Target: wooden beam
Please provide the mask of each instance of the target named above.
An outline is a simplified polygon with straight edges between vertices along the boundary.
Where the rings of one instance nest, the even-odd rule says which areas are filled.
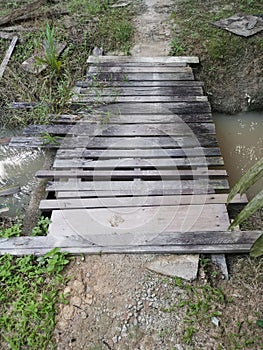
[[[1,79],[2,78],[7,65],[12,54],[18,39],[18,36],[14,36],[8,49],[2,62],[0,66],[0,81]]]

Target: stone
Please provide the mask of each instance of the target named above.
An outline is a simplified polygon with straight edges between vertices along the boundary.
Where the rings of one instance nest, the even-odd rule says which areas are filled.
[[[152,261],[146,264],[146,268],[151,271],[172,277],[179,277],[189,281],[193,281],[197,278],[199,259],[199,254],[190,255],[177,255],[161,256],[156,258]]]
[[[62,315],[64,319],[64,320],[68,320],[72,319],[73,315],[74,315],[74,311],[75,311],[73,306],[71,305],[67,305],[63,308],[62,313]]]
[[[77,280],[76,279],[73,283],[73,287],[75,291],[79,294],[83,293],[85,288],[83,283]]]

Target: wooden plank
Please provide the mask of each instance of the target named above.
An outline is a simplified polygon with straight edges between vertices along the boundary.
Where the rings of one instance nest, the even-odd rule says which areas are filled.
[[[104,81],[96,82],[92,79],[88,79],[84,81],[77,81],[76,84],[77,87],[98,87],[150,87],[172,87],[177,86],[175,87],[183,86],[187,87],[192,86],[196,86],[203,87],[204,83],[200,81],[192,80],[183,80],[185,81],[180,80],[160,81],[126,81]]]
[[[55,159],[53,167],[57,169],[66,168],[74,168],[97,169],[106,169],[127,168],[154,168],[158,169],[165,168],[173,168],[177,169],[177,167],[199,167],[218,166],[222,166],[224,163],[222,157],[190,157],[186,158],[169,158],[165,159],[161,158],[152,158],[148,159],[133,158],[111,159],[88,160],[75,158],[76,159]]]
[[[161,244],[157,245],[154,241],[140,245],[115,246],[91,245],[88,241],[69,238],[64,238],[58,241],[57,239],[49,237],[16,237],[8,239],[0,239],[0,255],[9,254],[19,256],[29,254],[40,256],[45,254],[55,247],[60,247],[61,251],[73,254],[96,254],[129,253],[133,254],[152,253],[160,254],[161,253],[175,253],[179,254],[198,253],[248,253],[256,239],[258,239],[263,231],[242,231],[234,232],[224,231],[220,232],[206,231],[204,232],[197,232],[193,234],[188,233],[187,235],[175,232],[166,233],[158,237],[158,241],[162,240]]]
[[[228,194],[215,194],[211,195],[201,194],[199,195],[188,195],[180,196],[182,195],[172,196],[149,196],[125,197],[125,199],[116,197],[84,198],[63,198],[57,199],[41,200],[39,208],[42,212],[47,211],[65,209],[97,208],[103,208],[136,207],[158,206],[163,205],[167,206],[188,205],[215,204],[226,203]]]
[[[150,66],[143,66],[145,65],[132,67],[123,65],[124,66],[109,66],[97,65],[93,65],[88,68],[87,74],[89,77],[90,73],[112,73],[114,73],[112,74],[121,73],[125,73],[123,74],[132,73],[183,73],[187,73],[192,72],[192,68],[185,66],[155,66],[153,65],[149,67]]]
[[[123,87],[108,88],[108,87],[104,88],[99,86],[98,87],[94,86],[95,87],[84,88],[80,88],[79,93],[82,94],[87,94],[90,96],[97,96],[98,94],[101,96],[136,96],[141,95],[145,96],[149,95],[154,96],[173,96],[180,95],[196,96],[203,95],[203,91],[202,87],[189,86],[185,86],[151,87],[152,88],[139,86],[135,87],[127,87],[123,88]]]
[[[144,195],[156,191],[159,193],[171,190],[178,190],[180,194],[189,189],[193,191],[206,190],[228,190],[229,188],[228,181],[224,179],[211,179],[197,178],[193,180],[180,180],[150,181],[144,180],[146,181],[85,181],[81,182],[77,180],[76,181],[48,182],[46,189],[47,192],[54,191],[97,191],[98,197],[101,190],[103,192],[108,191],[120,191]],[[77,192],[75,197],[78,197]]]
[[[60,149],[57,151],[56,158],[61,159],[82,158],[103,159],[126,158],[156,158],[181,157],[220,156],[221,154],[219,148],[204,148],[198,147],[200,148],[178,149],[179,148],[170,149],[142,149],[120,150],[113,150],[109,149],[105,150],[99,150],[94,149],[92,150],[80,148],[68,149]]]
[[[189,80],[194,80],[194,76],[191,68],[188,72],[162,73],[110,73],[106,72],[98,73],[88,73],[87,78],[97,82],[102,81],[123,81],[127,82],[134,81],[167,81],[174,80],[172,81]]]
[[[206,96],[179,95],[181,96],[153,96],[149,95],[143,96],[144,95],[130,96],[117,96],[119,95],[111,96],[101,96],[98,94],[97,96],[93,96],[81,94],[76,94],[71,97],[71,102],[76,103],[76,102],[81,103],[130,103],[134,102],[139,103],[163,102],[161,103],[174,102],[204,102],[208,100]]]
[[[119,103],[102,106],[97,107],[93,108],[93,112],[107,112],[110,114],[114,114],[118,115],[123,114],[142,114],[140,113],[149,114],[192,114],[199,113],[197,114],[206,113],[211,113],[211,105],[207,102],[189,102],[165,103],[161,103],[155,102],[157,103]]]
[[[117,179],[121,180],[126,179],[132,179],[136,178],[147,179],[151,178],[152,179],[156,178],[165,179],[188,179],[198,177],[214,177],[218,178],[223,177],[227,177],[227,174],[225,170],[217,169],[219,170],[207,169],[203,169],[201,168],[196,170],[182,170],[178,169],[172,170],[145,170],[141,169],[127,170],[109,170],[111,171],[103,170],[84,170],[80,169],[62,170],[41,170],[36,172],[35,176],[39,178],[59,179],[80,178],[87,179],[95,181],[102,180],[110,180]]]
[[[212,123],[192,123],[184,124],[186,123],[168,124],[142,124],[136,125],[132,124],[122,125],[93,124],[80,122],[73,126],[67,125],[31,125],[23,130],[23,134],[27,135],[34,134],[42,134],[46,133],[58,135],[75,135],[98,136],[119,136],[117,137],[126,136],[162,136],[166,134],[171,136],[186,135],[193,135],[193,133],[202,134],[202,133],[215,134],[215,125]]]
[[[157,62],[117,62],[107,61],[109,62],[104,62],[94,63],[90,64],[90,67],[95,67],[93,66],[102,67],[169,67],[167,66],[176,67],[185,67],[189,64],[185,62],[173,62],[169,63]]]
[[[0,81],[1,79],[2,78],[7,65],[12,54],[18,39],[18,36],[14,36],[8,49],[0,66]]]
[[[224,204],[207,204],[203,205],[190,205],[148,207],[120,208],[112,208],[84,209],[78,209],[56,210],[52,212],[48,236],[54,237],[62,239],[64,237],[75,237],[81,240],[89,240],[91,243],[103,245],[131,245],[144,244],[158,237],[160,233],[171,232],[182,232],[187,236],[188,232],[203,231],[221,231],[226,230],[229,224],[228,215]]]
[[[45,143],[42,137],[36,137],[32,136],[28,137],[12,137],[9,146],[13,147],[56,148],[64,147],[62,148],[83,147],[87,147],[90,149],[104,149],[108,148],[115,149],[127,149],[142,148],[149,149],[179,147],[187,148],[204,146],[205,147],[217,147],[218,145],[215,135],[209,134],[205,134],[201,135],[197,135],[196,138],[191,136],[175,136],[171,137],[167,136],[159,137],[149,137],[145,138],[141,137],[96,137],[90,138],[86,136],[74,136],[67,137],[59,144]]]
[[[126,63],[161,63],[165,64],[172,63],[181,63],[198,64],[199,62],[199,58],[195,56],[177,56],[157,57],[159,56],[152,57],[148,57],[126,56],[93,56],[92,55],[88,57],[87,63],[101,63],[105,62]]]
[[[115,115],[101,112],[103,113],[97,113],[69,115],[51,116],[53,124],[75,124],[79,122],[84,123],[95,123],[95,122],[111,124],[152,124],[157,123],[161,124],[174,123],[190,123],[213,122],[211,113],[191,114],[160,114],[162,115],[154,114],[135,114]]]

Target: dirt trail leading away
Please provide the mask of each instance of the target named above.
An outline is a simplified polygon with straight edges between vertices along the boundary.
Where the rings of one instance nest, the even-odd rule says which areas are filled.
[[[173,4],[173,1],[157,0],[144,0],[142,7],[142,13],[134,19],[134,24],[136,32],[134,36],[134,46],[131,50],[131,54],[135,56],[165,56],[169,55],[170,49],[169,43],[171,38],[170,25],[170,20],[171,8]]]

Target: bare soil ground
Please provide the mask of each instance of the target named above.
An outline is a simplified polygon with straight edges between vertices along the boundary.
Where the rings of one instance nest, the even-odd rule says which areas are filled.
[[[218,270],[203,256],[200,261],[201,265],[198,280],[191,283],[151,273],[145,267],[146,263],[154,259],[154,255],[104,255],[102,256],[92,256],[74,257],[65,273],[71,277],[64,291],[67,302],[60,305],[57,318],[58,322],[54,333],[58,349],[115,350],[141,350],[228,349],[261,349],[262,329],[256,325],[256,320],[262,317],[262,261],[252,260],[247,256],[228,257],[231,280],[225,281]],[[134,45],[130,52],[135,55],[168,55],[170,48],[171,33],[169,22],[173,1],[143,0],[141,4],[141,12],[134,20],[136,31],[134,38]]]

